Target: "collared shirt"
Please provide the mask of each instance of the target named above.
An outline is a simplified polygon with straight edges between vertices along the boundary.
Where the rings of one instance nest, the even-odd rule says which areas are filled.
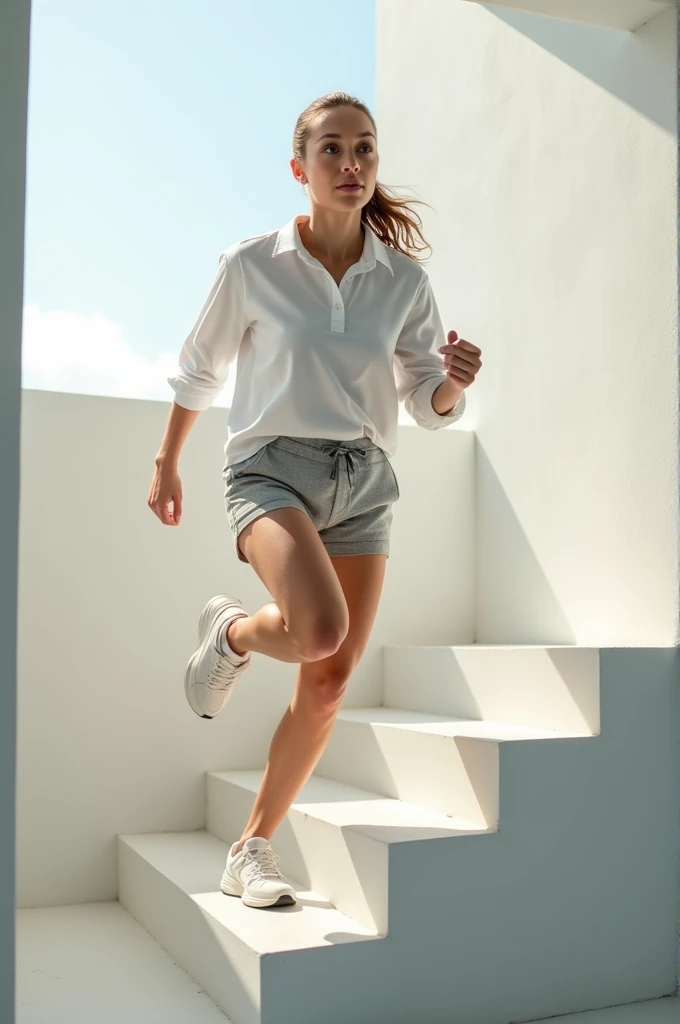
[[[396,453],[399,400],[419,426],[433,430],[457,421],[465,410],[465,391],[449,415],[439,416],[432,407],[432,393],[446,378],[439,349],[447,340],[428,276],[419,262],[383,243],[366,223],[363,256],[345,274],[339,286],[326,268],[303,247],[298,228],[305,215],[298,215],[279,230],[240,241],[219,254],[217,274],[198,317],[182,347],[175,376],[168,378],[178,405],[195,411],[208,409],[225,384],[230,365],[236,358],[236,377],[225,448],[226,466],[241,461],[280,435],[348,440],[369,436],[389,457]]]

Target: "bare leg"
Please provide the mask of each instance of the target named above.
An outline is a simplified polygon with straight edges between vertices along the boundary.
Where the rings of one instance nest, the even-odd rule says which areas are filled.
[[[371,632],[381,595],[387,559],[385,555],[361,555],[330,559],[342,587],[349,613],[349,631],[337,652],[326,658],[300,665],[295,692],[290,706],[285,713],[272,740],[267,767],[249,820],[237,847],[238,851],[251,836],[270,838],[314,769],[330,737],[348,680],[363,654]]]
[[[296,651],[294,639],[290,637],[286,624],[276,603],[270,603],[265,605],[252,615],[235,619],[227,630],[229,646],[238,654],[244,655],[249,652],[262,653],[281,661],[291,663],[298,663],[304,660],[300,651]]]
[[[306,663],[329,657],[337,651],[349,629],[349,614],[341,585],[315,528],[307,516],[297,508],[274,509],[242,530],[239,540],[242,551],[275,600],[248,617],[235,619],[228,630],[228,642],[237,653],[258,652],[288,663]]]

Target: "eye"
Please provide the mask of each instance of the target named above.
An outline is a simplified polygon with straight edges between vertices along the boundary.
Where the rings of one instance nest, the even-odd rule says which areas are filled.
[[[365,147],[370,151],[372,151],[372,147],[369,143],[365,143],[359,148],[363,149]],[[332,147],[337,148],[334,144],[328,144],[324,149],[322,152],[326,152],[328,149]]]

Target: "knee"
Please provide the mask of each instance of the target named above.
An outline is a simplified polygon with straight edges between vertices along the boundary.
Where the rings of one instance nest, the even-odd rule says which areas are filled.
[[[304,627],[294,628],[288,631],[293,633],[300,662],[304,663],[313,662],[332,657],[339,649],[347,635],[349,627],[348,616],[340,614],[328,617],[318,617]]]
[[[354,664],[344,659],[337,659],[317,666],[313,665],[305,666],[302,677],[307,702],[319,711],[335,711],[341,703],[346,690],[348,681],[351,676]]]

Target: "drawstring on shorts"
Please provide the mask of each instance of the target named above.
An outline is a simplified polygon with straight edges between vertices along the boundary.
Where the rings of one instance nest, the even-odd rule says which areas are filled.
[[[338,467],[338,463],[341,456],[346,456],[346,462],[348,477],[348,482],[351,489],[352,481],[352,477],[355,471],[355,467],[354,458],[365,459],[368,450],[348,447],[339,442],[322,446],[321,450],[333,458],[333,463],[331,475],[331,479],[336,479]]]

